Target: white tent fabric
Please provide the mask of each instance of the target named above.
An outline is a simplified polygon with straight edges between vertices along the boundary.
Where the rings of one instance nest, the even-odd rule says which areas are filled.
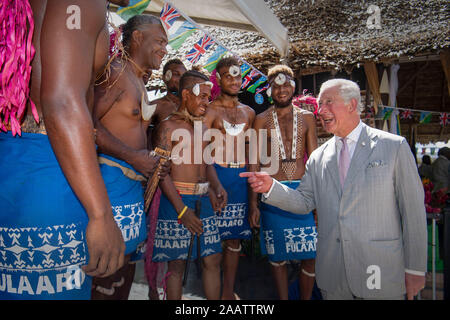
[[[227,27],[250,31],[257,31],[273,44],[280,54],[282,58],[287,56],[289,48],[288,31],[273,13],[264,1],[246,0],[173,0],[169,1],[157,0],[152,0],[146,10],[148,12],[159,15],[161,9],[165,2],[170,3],[199,24],[203,24]]]

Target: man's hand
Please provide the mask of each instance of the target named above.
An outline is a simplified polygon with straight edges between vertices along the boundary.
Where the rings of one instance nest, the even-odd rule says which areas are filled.
[[[192,234],[196,234],[201,235],[199,234],[203,233],[202,224],[201,220],[197,217],[192,209],[188,208],[187,209],[186,211],[181,218],[181,222]]]
[[[259,219],[260,221],[260,211],[258,207],[256,207],[250,206],[249,213],[249,221],[251,228],[260,228]]]
[[[86,231],[86,239],[90,258],[89,259],[88,265],[82,267],[83,271],[90,276],[103,277],[107,277],[113,274],[124,265],[124,258],[125,246],[122,234],[115,221],[112,214],[111,214],[103,218],[90,218]]]
[[[227,193],[221,184],[220,184],[215,188],[210,187],[209,197],[214,211],[221,211],[226,206],[227,202]]]
[[[268,173],[264,172],[243,172],[239,174],[240,177],[244,177],[248,178],[248,182],[254,192],[259,193],[267,193],[270,189],[272,185],[273,181],[273,179]]]
[[[164,177],[168,175],[170,173],[171,165],[172,164],[170,160],[164,160],[160,162],[162,163],[161,164],[160,169],[158,173],[158,178],[160,179],[164,179]]]
[[[409,273],[405,273],[405,282],[407,298],[409,300],[413,300],[414,296],[418,294],[420,290],[424,289],[425,285],[425,276],[414,275]]]
[[[160,156],[151,156],[150,151],[146,149],[141,150],[137,151],[130,156],[130,160],[129,162],[132,167],[146,177],[150,177],[154,172],[159,164]]]

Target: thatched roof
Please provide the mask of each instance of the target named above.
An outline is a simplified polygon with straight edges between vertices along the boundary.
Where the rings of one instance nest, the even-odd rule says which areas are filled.
[[[353,65],[370,60],[376,62],[391,58],[397,58],[401,56],[412,56],[430,51],[435,52],[440,49],[450,47],[450,12],[447,6],[449,2],[441,0],[398,0],[392,1],[386,0],[368,1],[316,0],[286,0],[282,1],[264,0],[288,29],[291,43],[291,53],[288,64],[295,70],[317,67],[324,69],[343,69],[349,65]],[[279,54],[267,43],[256,52],[252,50],[241,50],[241,54],[257,67],[265,70],[268,66],[279,62]],[[368,29],[367,22],[370,16],[368,9],[370,5],[377,5],[380,10],[380,23],[381,29]],[[239,37],[233,37],[232,42],[239,42]],[[248,34],[242,36],[248,39]]]
[[[375,1],[335,0],[264,0],[288,30],[291,45],[288,63],[295,71],[302,70],[302,75],[322,71],[351,69],[355,65],[369,61],[381,62],[402,57],[410,57],[431,52],[436,53],[441,49],[450,47],[450,11],[447,7],[448,0],[379,0]],[[280,56],[273,46],[258,33],[211,26],[205,26],[206,30],[230,50],[243,58],[265,73],[270,66],[280,63]],[[380,29],[368,29],[367,22],[370,16],[368,7],[375,4],[380,10]],[[178,52],[172,52],[166,57],[181,56],[190,49],[200,36],[189,38]]]

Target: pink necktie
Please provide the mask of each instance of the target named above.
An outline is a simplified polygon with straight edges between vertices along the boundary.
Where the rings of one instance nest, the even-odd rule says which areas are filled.
[[[339,171],[341,186],[343,187],[350,162],[350,157],[348,149],[348,146],[346,142],[346,138],[339,138],[342,142],[342,147],[340,152],[339,163]]]

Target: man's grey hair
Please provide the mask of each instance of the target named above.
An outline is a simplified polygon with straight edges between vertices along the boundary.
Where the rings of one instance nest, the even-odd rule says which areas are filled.
[[[338,87],[340,95],[346,103],[350,103],[351,99],[356,99],[357,103],[357,111],[359,115],[365,109],[361,102],[361,98],[360,89],[357,83],[350,80],[344,79],[332,79],[327,81],[322,84],[320,89],[319,98],[320,100],[320,94],[326,89],[334,87]]]

